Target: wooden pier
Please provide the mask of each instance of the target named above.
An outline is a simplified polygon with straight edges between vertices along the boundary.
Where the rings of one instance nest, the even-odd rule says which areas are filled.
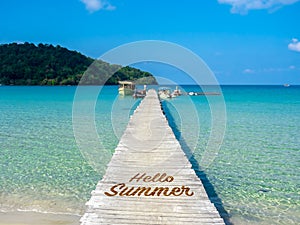
[[[215,207],[210,201],[201,181],[197,176],[170,127],[162,111],[156,91],[149,90],[146,96],[135,111],[116,149],[108,166],[105,174],[92,193],[91,199],[86,203],[87,207],[86,212],[81,219],[81,225],[106,225],[121,224],[125,225],[142,224],[152,225],[156,224],[187,225],[199,225],[204,224],[221,225],[225,224]]]

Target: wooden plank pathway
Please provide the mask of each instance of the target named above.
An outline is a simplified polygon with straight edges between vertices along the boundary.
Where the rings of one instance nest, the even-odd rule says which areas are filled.
[[[104,225],[121,224],[125,225],[142,224],[153,225],[151,224],[193,225],[210,224],[221,225],[225,224],[215,207],[210,201],[201,181],[194,172],[190,163],[182,150],[180,145],[168,124],[167,120],[163,114],[157,94],[155,90],[149,90],[146,96],[135,111],[116,149],[108,166],[105,174],[92,193],[91,199],[86,203],[87,207],[86,212],[81,219],[81,225]]]

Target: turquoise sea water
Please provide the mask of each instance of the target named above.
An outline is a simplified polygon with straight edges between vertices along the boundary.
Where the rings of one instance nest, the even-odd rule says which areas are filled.
[[[203,170],[218,197],[212,198],[217,204],[220,198],[223,206],[235,224],[300,224],[300,87],[294,86],[287,88],[279,86],[222,86],[226,107],[226,131],[222,145],[213,162]],[[74,136],[72,124],[72,106],[76,87],[12,87],[0,86],[0,211],[22,210],[61,213],[81,214],[86,209],[84,205],[98,181],[104,173],[104,168],[95,172],[83,156],[90,150],[78,149]],[[211,96],[210,105],[204,96],[182,96],[163,103],[174,129],[184,146],[193,151],[196,161],[201,162],[212,127],[210,109],[221,102],[221,96]],[[94,159],[94,163],[107,165],[122,133],[126,126],[130,115],[139,101],[130,97],[120,98],[117,94],[117,86],[107,86],[102,89],[95,108],[96,115],[95,122],[99,140],[105,153]],[[184,86],[185,91],[195,91],[196,87]],[[191,105],[196,110],[197,122],[191,110]],[[86,87],[91,89],[98,87]]]

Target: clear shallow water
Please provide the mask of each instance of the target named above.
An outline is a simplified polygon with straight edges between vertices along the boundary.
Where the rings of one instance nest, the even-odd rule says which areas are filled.
[[[223,91],[226,103],[227,117],[227,128],[223,144],[214,162],[204,171],[233,221],[237,224],[300,224],[300,154],[300,119],[300,87],[232,86],[224,86]],[[75,142],[72,125],[72,105],[76,87],[9,87],[1,86],[0,91],[0,211],[12,211],[17,209],[78,214],[83,212],[85,203],[104,171],[96,173],[83,157]],[[195,158],[200,162],[211,130],[211,118],[209,106],[204,96],[182,96],[164,103],[168,109],[167,117],[172,114],[174,127],[179,130],[183,141],[194,151]],[[96,107],[96,125],[99,137],[104,149],[112,153],[96,161],[106,165],[109,161],[119,137],[126,126],[130,114],[138,102],[130,98],[118,98],[117,87],[104,87]],[[199,124],[191,115],[191,103],[196,108]],[[199,142],[195,144],[196,133],[200,123]],[[215,96],[211,104],[217,104],[221,97]],[[187,90],[195,91],[195,87],[183,87]],[[190,125],[188,129],[184,128],[186,124]]]
[[[231,217],[231,221],[237,224],[300,224],[300,131],[300,87],[289,88],[260,86],[256,87],[236,87],[224,86],[223,91],[225,97],[227,113],[227,127],[223,144],[213,164],[204,171],[222,202],[225,209]],[[209,107],[204,97],[193,97],[193,101],[197,106],[201,127],[199,144],[194,153],[198,162],[200,161],[209,136],[210,125],[209,114]],[[179,98],[174,101],[168,102],[167,106],[171,105],[180,106],[184,100]],[[185,135],[185,142],[189,143],[190,136]],[[175,118],[177,113],[172,113]],[[191,122],[191,126],[196,124]],[[218,98],[216,95],[216,103]]]

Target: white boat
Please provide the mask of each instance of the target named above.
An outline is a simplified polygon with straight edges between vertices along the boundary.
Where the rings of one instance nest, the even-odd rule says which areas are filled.
[[[289,85],[291,84],[285,84],[282,86],[287,87],[291,86]]]
[[[162,87],[160,88],[159,88],[158,92],[160,99],[163,99],[172,98],[171,92],[172,93],[170,88],[166,87]]]
[[[171,93],[172,97],[175,97],[183,95],[182,94],[179,88],[178,87],[177,85],[176,88],[172,93],[172,95]]]
[[[135,88],[135,83],[131,81],[119,81],[119,88],[118,90],[120,95],[133,95]]]

